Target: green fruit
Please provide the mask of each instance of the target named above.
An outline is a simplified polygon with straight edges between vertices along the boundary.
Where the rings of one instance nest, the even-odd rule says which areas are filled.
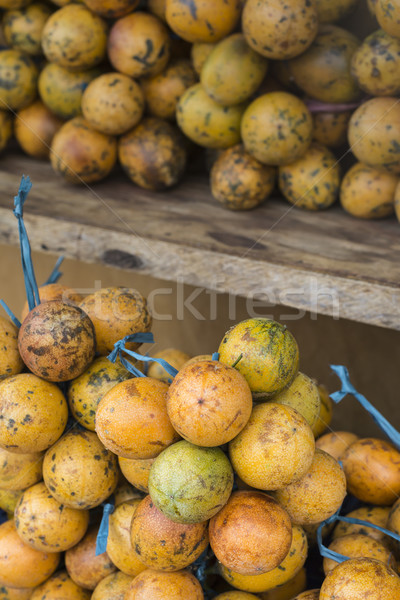
[[[156,459],[151,467],[149,479],[149,493],[155,505],[171,520],[178,523],[198,523],[208,520],[218,512],[229,499],[233,485],[233,471],[229,460],[220,448],[200,447],[185,441],[180,441],[163,451]]]

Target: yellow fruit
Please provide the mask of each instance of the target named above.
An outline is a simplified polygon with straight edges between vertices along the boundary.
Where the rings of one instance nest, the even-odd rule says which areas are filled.
[[[351,117],[351,111],[344,111],[342,112],[319,112],[313,113],[313,140],[330,148],[336,148],[346,144],[347,138],[348,123]]]
[[[18,110],[27,106],[35,100],[37,93],[37,86],[38,70],[31,58],[19,50],[0,50],[0,80],[2,83],[0,90],[0,109],[5,110]]]
[[[0,489],[15,491],[23,490],[33,485],[42,479],[42,471],[43,455],[40,453],[26,454],[19,454],[2,449],[0,449]]]
[[[23,151],[34,158],[48,158],[51,144],[55,133],[59,130],[63,123],[60,119],[55,116],[39,99],[36,102],[18,112],[16,116],[14,128],[16,138]]]
[[[115,566],[123,573],[131,577],[135,577],[147,568],[141,561],[131,544],[130,528],[132,520],[137,508],[142,499],[136,498],[120,504],[109,517],[109,530],[107,542],[107,554]]]
[[[4,490],[0,488],[0,508],[7,512],[8,515],[12,516],[14,512],[17,503],[21,495],[21,490],[14,491],[8,490]]]
[[[129,459],[119,456],[118,459],[120,468],[123,474],[132,485],[143,492],[148,493],[148,481],[150,469],[155,459],[156,458],[144,459]]]
[[[139,5],[139,0],[84,0],[84,2],[89,9],[103,17],[111,19],[118,18],[127,14],[134,10]]]
[[[394,38],[384,31],[379,29],[367,37],[353,55],[351,65],[352,73],[356,80],[360,88],[368,94],[374,96],[395,96],[399,94],[400,90],[400,39]]]
[[[67,572],[61,571],[52,576],[44,583],[42,585],[35,589],[31,597],[31,600],[42,600],[44,597],[47,600],[71,600],[90,600],[90,593],[79,586],[69,577]]]
[[[390,511],[390,507],[371,506],[369,507],[362,507],[347,514],[346,516],[361,520],[366,521],[384,528],[388,528],[388,520]],[[388,537],[383,533],[376,529],[360,524],[352,524],[344,522],[338,522],[333,532],[332,537],[334,539],[345,535],[358,534],[366,535],[380,542],[387,543]]]
[[[123,600],[162,600],[165,598],[177,600],[204,600],[204,595],[199,581],[190,573],[186,571],[180,571],[172,573],[167,573],[148,569],[134,579]]]
[[[304,566],[296,576],[291,579],[286,583],[278,587],[268,591],[259,594],[261,600],[293,600],[294,595],[301,593],[306,587],[306,574]]]
[[[127,575],[119,571],[107,576],[98,583],[91,597],[91,600],[124,600],[124,597],[132,581],[132,577]]]
[[[319,438],[316,443],[316,447],[331,455],[335,460],[339,460],[348,447],[353,443],[359,439],[358,436],[350,432],[344,431],[337,431],[335,432],[331,432],[324,435]]]
[[[234,29],[240,17],[241,5],[240,0],[194,0],[190,4],[184,0],[166,0],[166,20],[171,29],[179,36],[185,40],[192,43],[199,42],[216,42],[225,37]]]
[[[68,304],[76,305],[82,300],[82,296],[72,288],[57,283],[45,284],[39,287],[40,303],[48,302],[54,300],[60,300]],[[22,323],[30,311],[29,310],[28,302],[26,301],[21,313],[21,321]]]
[[[320,414],[316,422],[312,428],[315,437],[318,437],[324,432],[331,422],[333,414],[333,401],[330,399],[329,394],[324,385],[317,385],[320,397]]]
[[[292,383],[284,390],[273,397],[273,402],[276,403],[290,406],[302,415],[311,427],[313,428],[319,416],[321,403],[318,388],[315,382],[305,374],[298,372]]]
[[[216,44],[211,42],[196,42],[192,44],[191,53],[191,58],[194,69],[199,76],[200,76],[202,68],[206,61],[208,57],[214,48]]]
[[[18,350],[18,328],[10,321],[6,318],[0,316],[0,381],[6,378],[21,372],[24,367],[24,364]],[[3,114],[5,113],[0,113],[0,118]]]
[[[32,595],[32,588],[14,588],[7,586],[0,586],[0,600],[30,600]]]
[[[355,217],[367,219],[375,219],[387,217],[394,212],[394,199],[396,187],[399,182],[398,176],[388,173],[381,172],[377,169],[358,162],[349,169],[342,180],[340,192],[340,199],[342,207],[349,213]]]
[[[396,571],[396,562],[390,550],[377,540],[362,534],[349,534],[351,535],[342,536],[332,541],[328,549],[350,558],[359,558],[363,557],[376,559],[382,562]],[[326,575],[338,565],[337,561],[325,557],[323,561],[323,568]]]
[[[41,42],[42,32],[46,22],[52,12],[52,8],[41,2],[34,2],[28,6],[20,9],[14,8],[8,11],[4,14],[2,23],[3,33],[8,46],[21,51],[30,55],[40,55],[42,52]]]
[[[400,0],[375,0],[375,14],[378,21],[383,30],[393,37],[400,38]]]
[[[154,354],[152,358],[161,358],[165,360],[179,371],[191,357],[184,352],[174,348],[168,348]],[[160,364],[156,362],[151,362],[148,371],[148,376],[168,383],[171,377]]]

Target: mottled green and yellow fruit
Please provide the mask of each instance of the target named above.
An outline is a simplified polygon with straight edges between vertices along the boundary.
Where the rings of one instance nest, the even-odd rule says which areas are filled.
[[[23,370],[24,364],[18,350],[18,328],[10,321],[6,318],[0,316],[0,381],[6,378],[19,373]],[[3,113],[0,113],[0,119]]]
[[[235,27],[239,19],[241,10],[241,0],[194,0],[189,3],[185,0],[166,0],[166,20],[171,29],[180,37],[187,41],[192,43],[199,42],[216,42],[227,36]]]
[[[266,399],[281,391],[291,383],[298,372],[299,354],[297,342],[286,326],[266,318],[252,318],[241,322],[231,328],[225,335],[219,347],[220,361],[225,364],[233,366],[243,375],[249,385],[254,397],[261,400]]]
[[[38,452],[31,454],[19,454],[2,449],[0,449],[0,489],[5,490],[18,491],[23,490],[33,485],[42,479],[42,472],[43,454]]]
[[[118,571],[109,575],[100,581],[93,592],[90,600],[124,600],[125,595],[132,581],[132,577],[120,571]]]
[[[60,571],[52,576],[44,583],[34,590],[30,600],[41,600],[45,598],[49,600],[64,600],[68,597],[68,600],[90,600],[90,592],[77,585],[69,576],[66,571]]]
[[[74,4],[70,4],[53,13],[46,23],[42,35],[42,46],[44,54],[49,62],[55,63],[72,71],[80,71],[94,67],[104,59],[106,53],[107,35],[107,27],[105,21],[84,6]]]
[[[13,491],[9,490],[5,490],[0,488],[0,508],[9,514],[9,518],[12,518],[16,505],[21,495],[21,490]]]
[[[64,123],[48,109],[42,101],[38,100],[27,107],[22,109],[17,113],[14,125],[14,130],[15,136],[20,146],[25,153],[36,158],[41,159],[48,158],[52,141],[55,134]]]
[[[330,148],[336,148],[345,144],[347,140],[347,136],[348,124],[351,117],[351,111],[345,111],[341,112],[319,112],[313,113],[313,140]]]
[[[347,557],[352,558],[356,558],[367,557],[379,560],[396,571],[396,562],[393,555],[387,547],[378,541],[368,536],[360,534],[349,534],[351,535],[342,536],[332,541],[328,547],[331,550]],[[323,568],[326,575],[335,568],[339,563],[333,559],[325,557],[323,561]]]
[[[389,173],[385,173],[377,169],[358,162],[349,169],[342,180],[340,191],[340,201],[343,208],[352,215],[359,218],[370,219],[377,219],[386,217],[394,213],[394,199],[396,187],[399,182],[399,177]]]
[[[271,0],[247,0],[244,6],[242,21],[243,31],[248,43],[255,51],[268,58],[276,60],[282,60],[291,58],[303,53],[310,45],[317,34],[318,29],[317,6],[307,0],[287,0],[283,2],[271,2]]]
[[[168,348],[154,354],[152,358],[160,358],[166,360],[168,363],[179,371],[186,363],[190,358],[190,356],[184,352],[174,348]],[[167,373],[167,372],[162,365],[156,362],[150,362],[147,376],[169,383],[171,379],[171,375]]]
[[[400,40],[393,37],[381,29],[379,29],[367,37],[353,55],[351,65],[352,73],[356,80],[360,88],[368,94],[374,96],[397,96],[400,92]]]
[[[340,169],[339,162],[331,151],[327,147],[313,142],[303,156],[296,161],[280,167],[278,181],[281,192],[289,202],[299,208],[313,211],[326,209],[334,203],[338,197],[340,184]]]
[[[245,109],[245,105],[241,104],[233,106],[222,106],[213,100],[206,92],[200,83],[198,83],[188,89],[181,97],[177,105],[177,111],[176,115],[178,124],[187,137],[201,146],[209,148],[226,148],[237,144],[240,140],[240,125],[243,113]]]
[[[218,43],[209,55],[201,70],[201,84],[208,95],[218,103],[224,106],[229,106],[242,103],[255,93],[266,75],[268,66],[267,60],[249,46],[243,34],[237,32]]]
[[[400,0],[375,0],[375,14],[379,24],[388,34],[396,38],[400,38]]]
[[[332,421],[333,413],[333,402],[330,398],[329,393],[325,386],[320,384],[317,384],[318,389],[320,397],[320,413],[318,418],[312,428],[315,438],[318,438],[326,429]]]
[[[338,21],[341,19],[354,9],[358,2],[358,0],[336,0],[333,2],[330,0],[315,0],[316,8],[317,9],[318,21],[321,23],[330,23]]]
[[[263,163],[270,165],[285,165],[293,162],[303,156],[311,143],[312,135],[312,117],[303,101],[293,95],[286,92],[272,92],[260,96],[249,105],[243,116],[241,124],[241,134],[246,151]]]
[[[300,413],[307,421],[311,428],[313,428],[319,416],[321,403],[318,388],[315,382],[305,374],[298,372],[291,385],[278,394],[273,398],[273,402],[276,403],[290,406]]]
[[[49,6],[41,2],[35,2],[24,8],[9,10],[4,14],[2,24],[5,39],[8,45],[13,48],[31,55],[40,55],[42,52],[41,39],[43,29],[47,20],[53,11]]]
[[[183,570],[171,573],[158,571],[151,569],[147,569],[133,580],[123,600],[147,600],[162,595],[167,598],[174,598],[174,600],[204,600],[204,596],[201,585],[197,578],[188,571]]]
[[[37,88],[38,70],[33,61],[28,55],[18,50],[0,50],[0,109],[5,110],[18,110],[32,103],[36,97],[37,93]]]
[[[121,17],[133,11],[139,5],[139,0],[84,0],[85,5],[94,12],[105,18],[112,19]]]
[[[130,530],[132,519],[142,499],[132,499],[119,505],[109,517],[109,531],[107,541],[107,553],[115,566],[123,573],[131,577],[135,577],[147,568],[140,560],[140,556],[137,555],[131,544]]]

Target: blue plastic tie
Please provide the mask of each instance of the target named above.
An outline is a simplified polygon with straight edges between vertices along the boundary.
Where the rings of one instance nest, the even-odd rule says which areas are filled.
[[[115,506],[115,502],[113,496],[108,503],[104,503],[103,508],[103,513],[102,518],[98,532],[96,540],[96,544],[95,557],[106,552],[108,536],[109,528],[109,516],[113,513]]]
[[[30,244],[23,218],[23,208],[24,204],[32,185],[29,177],[22,176],[18,193],[14,198],[14,208],[13,212],[18,220],[19,234],[22,265],[24,275],[25,285],[29,309],[31,310],[40,303],[39,293],[33,267]]]
[[[330,397],[335,403],[339,403],[347,394],[353,395],[366,411],[370,413],[373,419],[390,439],[396,447],[400,449],[400,434],[374,406],[361,394],[357,391],[351,383],[348,371],[346,367],[338,365],[331,365],[331,369],[337,374],[341,381],[342,389],[331,394]]]
[[[4,300],[0,299],[0,304],[3,308],[14,324],[17,328],[20,328],[21,327],[21,323],[14,314],[11,310],[7,305]]]
[[[60,256],[57,261],[49,277],[45,283],[44,285],[46,285],[55,283],[59,280],[63,273],[59,271],[59,267],[63,261],[64,260],[64,256]]]
[[[219,356],[221,355],[217,352],[214,352],[212,355],[212,360],[215,361],[219,361]]]

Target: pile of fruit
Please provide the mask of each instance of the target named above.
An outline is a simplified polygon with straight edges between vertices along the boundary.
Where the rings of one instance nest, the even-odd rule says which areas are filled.
[[[361,41],[345,27],[348,16],[359,0],[147,0],[95,0],[71,1],[0,0],[5,49],[0,52],[0,145],[3,149],[12,135],[12,114],[16,139],[23,150],[34,157],[49,158],[55,171],[74,183],[92,183],[107,176],[118,160],[133,183],[152,190],[163,190],[180,182],[188,163],[196,162],[199,148],[206,149],[202,160],[210,169],[211,193],[223,206],[235,210],[251,209],[265,201],[276,187],[291,204],[309,210],[327,209],[339,198],[344,209],[356,217],[372,219],[400,213],[400,103],[400,4],[396,0],[360,0],[377,17],[376,30]],[[356,159],[342,178],[341,160],[351,151]]]
[[[74,290],[53,282],[40,288],[41,303],[29,311],[25,306],[21,328],[0,317],[0,506],[9,516],[0,527],[0,599],[11,600],[231,600],[394,600],[400,597],[399,557],[400,543],[368,525],[341,523],[323,528],[331,550],[350,558],[340,564],[333,558],[320,559],[315,544],[318,525],[339,511],[348,491],[353,504],[353,516],[400,534],[400,452],[388,440],[361,438],[348,431],[324,433],[332,418],[332,403],[325,389],[299,370],[299,348],[288,328],[268,319],[248,319],[232,327],[224,336],[219,347],[219,360],[207,355],[192,357],[172,348],[153,356],[166,359],[178,372],[173,379],[158,362],[151,362],[146,376],[132,376],[118,358],[113,363],[107,358],[118,339],[152,329],[146,300],[135,289],[107,287],[82,298]],[[95,554],[103,504],[116,504],[109,520],[105,551]],[[141,362],[125,351],[127,363],[143,369]],[[136,354],[140,344],[131,342],[124,347]]]

